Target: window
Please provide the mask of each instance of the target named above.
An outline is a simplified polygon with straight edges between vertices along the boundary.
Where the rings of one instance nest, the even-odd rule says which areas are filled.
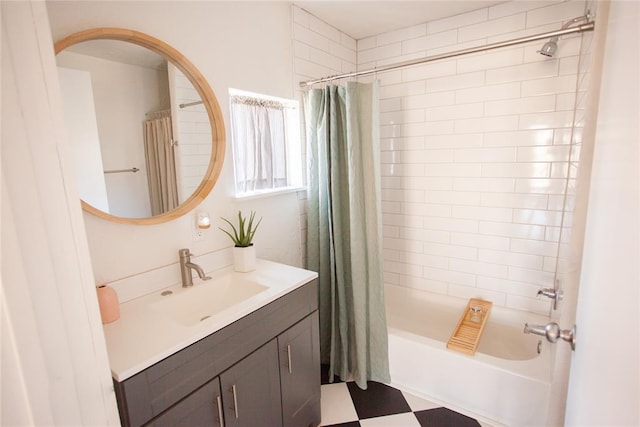
[[[298,107],[298,101],[273,97],[231,89],[230,93],[230,110],[236,193],[240,197],[270,192],[302,186],[302,173]]]

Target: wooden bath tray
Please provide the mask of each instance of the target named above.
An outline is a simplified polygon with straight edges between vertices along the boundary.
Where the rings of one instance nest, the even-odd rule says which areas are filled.
[[[492,302],[479,299],[471,298],[468,303],[455,329],[447,343],[447,348],[461,352],[470,355],[474,355],[476,351],[480,338],[482,334],[492,306]],[[481,317],[479,321],[472,321],[472,307],[479,307],[481,311],[480,313]]]

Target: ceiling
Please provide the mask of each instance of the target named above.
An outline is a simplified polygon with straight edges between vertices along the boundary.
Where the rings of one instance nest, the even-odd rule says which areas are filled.
[[[357,40],[382,33],[464,13],[504,2],[504,0],[415,0],[411,1],[397,0],[327,0],[301,1],[293,0],[295,4],[322,20]],[[156,69],[161,69],[166,62],[158,55],[134,44],[105,40],[93,40],[70,46],[68,50],[114,61]]]
[[[328,0],[324,1],[308,1],[302,0],[293,2],[308,12],[357,40],[378,34],[479,9],[504,2],[504,0],[454,0],[374,1],[367,0],[337,1]]]

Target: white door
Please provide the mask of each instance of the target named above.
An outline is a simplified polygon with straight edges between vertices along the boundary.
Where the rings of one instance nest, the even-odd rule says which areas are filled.
[[[584,240],[576,321],[577,327],[577,347],[572,356],[568,389],[565,424],[574,426],[595,425],[609,426],[628,425],[640,426],[640,331],[638,314],[640,310],[640,174],[640,94],[639,77],[640,35],[638,30],[640,19],[640,2],[612,1],[610,5],[602,66],[602,75]],[[600,70],[592,69],[595,77]],[[573,325],[563,324],[564,329]]]
[[[1,123],[0,204],[1,208],[0,259],[2,266],[0,278],[0,349],[2,373],[0,377],[0,425],[96,425],[120,425],[103,330],[100,318],[87,242],[77,190],[64,137],[61,105],[46,6],[43,1],[0,2]]]

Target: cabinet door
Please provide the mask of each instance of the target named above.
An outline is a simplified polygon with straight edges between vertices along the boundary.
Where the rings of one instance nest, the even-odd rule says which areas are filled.
[[[244,426],[248,427],[261,426],[282,426],[282,419],[277,348],[276,340],[274,339],[245,358],[220,375],[224,408],[225,427]]]
[[[299,427],[316,426],[320,424],[320,372],[319,349],[318,313],[315,312],[281,334],[278,338],[283,415],[283,426],[288,427]]]
[[[220,382],[217,377],[203,386],[151,421],[147,426],[160,427],[173,427],[214,426],[218,427],[223,425],[220,419],[222,415],[222,404],[220,390]]]

